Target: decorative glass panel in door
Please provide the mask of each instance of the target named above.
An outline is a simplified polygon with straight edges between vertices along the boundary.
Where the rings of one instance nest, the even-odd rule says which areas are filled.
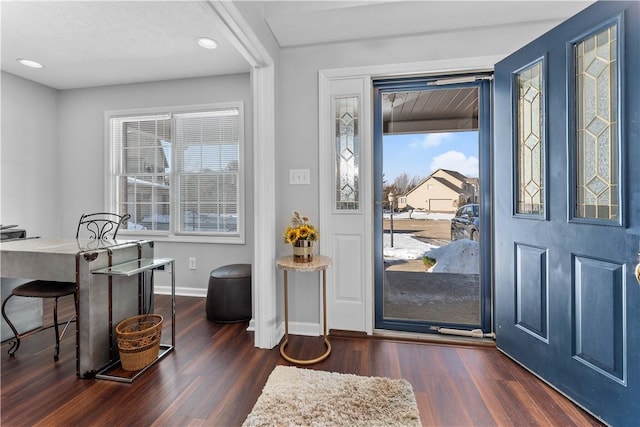
[[[546,98],[544,88],[544,59],[540,59],[515,73],[514,81],[516,97],[516,156],[516,192],[517,196],[516,213],[528,215],[543,216],[545,211],[545,201],[546,181],[545,172],[546,168],[544,118],[544,102]]]
[[[619,220],[619,161],[618,148],[619,142],[618,129],[618,84],[617,38],[618,25],[614,24],[591,34],[574,44],[575,60],[575,122],[576,190],[577,198],[574,217],[616,221]]]

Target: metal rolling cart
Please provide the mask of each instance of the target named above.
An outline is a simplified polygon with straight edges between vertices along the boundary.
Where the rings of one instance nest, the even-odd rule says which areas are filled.
[[[105,275],[109,276],[109,336],[111,361],[96,374],[95,378],[131,383],[149,368],[175,349],[175,278],[174,259],[166,258],[147,258],[141,257],[138,259],[93,271],[92,274]],[[153,274],[155,270],[166,268],[167,265],[171,271],[171,344],[161,344],[158,356],[154,361],[138,371],[125,371],[120,368],[120,360],[117,354],[117,349],[113,350],[113,325],[111,313],[111,294],[112,278],[119,276],[124,277],[139,276],[139,291],[140,297],[139,314],[150,314],[142,312],[152,308],[154,304],[144,305],[146,285],[145,274],[149,271],[152,275],[150,281],[150,301],[153,301]]]

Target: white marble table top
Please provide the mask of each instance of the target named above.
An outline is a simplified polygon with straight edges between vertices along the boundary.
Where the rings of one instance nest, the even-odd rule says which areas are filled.
[[[292,270],[305,272],[309,272],[325,270],[333,263],[330,257],[319,255],[314,255],[312,262],[302,263],[294,262],[293,255],[289,255],[278,258],[276,263],[278,267],[284,270]]]

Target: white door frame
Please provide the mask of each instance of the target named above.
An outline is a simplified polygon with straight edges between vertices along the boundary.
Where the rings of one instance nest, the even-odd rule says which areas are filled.
[[[204,4],[214,17],[217,26],[225,35],[252,67],[251,72],[253,107],[253,130],[252,135],[254,163],[253,190],[254,214],[252,290],[253,298],[253,318],[249,326],[255,330],[254,343],[256,347],[269,349],[275,347],[279,340],[276,324],[277,309],[276,274],[275,260],[277,236],[275,214],[276,209],[275,178],[275,73],[273,60],[261,41],[232,2],[220,0],[205,0]]]
[[[360,117],[362,132],[360,141],[361,147],[360,181],[361,189],[368,194],[361,194],[361,200],[368,201],[368,206],[362,206],[365,233],[370,233],[361,237],[364,244],[362,251],[362,258],[365,262],[359,292],[364,298],[364,329],[361,321],[355,321],[351,327],[341,324],[338,328],[365,332],[370,336],[374,331],[375,304],[374,297],[374,276],[373,217],[375,201],[373,199],[374,182],[373,169],[373,128],[372,82],[375,77],[397,77],[415,75],[426,75],[477,72],[491,70],[505,55],[486,56],[408,63],[319,70],[319,159],[320,163],[319,206],[323,207],[320,221],[323,227],[325,236],[332,236],[339,228],[340,216],[330,215],[334,202],[334,177],[332,173],[333,161],[327,147],[331,145],[333,137],[328,130],[335,119],[332,115],[332,98],[331,83],[341,80],[352,79],[361,79],[364,84],[364,100],[369,104],[363,106],[364,114]],[[329,296],[335,295],[344,287],[340,282],[340,274],[334,274],[327,284],[328,321],[331,328],[331,313],[340,310],[339,302],[333,302]],[[333,249],[326,240],[321,243],[321,252],[331,254]],[[340,271],[340,259],[334,259],[334,271]]]

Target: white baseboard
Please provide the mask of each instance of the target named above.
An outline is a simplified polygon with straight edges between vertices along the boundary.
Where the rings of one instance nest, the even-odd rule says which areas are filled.
[[[310,336],[321,336],[321,326],[319,323],[299,322],[289,322],[289,334],[293,335]],[[206,298],[207,291],[206,289],[196,288],[176,287],[176,296],[182,296]],[[171,290],[170,286],[160,286],[156,285],[154,288],[155,294],[162,295],[171,295]],[[280,342],[284,336],[285,329],[284,325],[284,321],[280,321],[276,330],[276,334],[277,342]],[[255,323],[255,318],[252,318],[249,323],[247,331],[255,331],[256,321]]]
[[[176,296],[202,297],[207,297],[207,289],[197,288],[176,287]],[[154,293],[161,295],[171,295],[171,286],[162,286],[154,285]]]
[[[321,329],[319,324],[300,322],[289,322],[289,335],[316,336],[320,336]],[[285,332],[284,321],[281,321],[276,329],[276,342],[279,343],[281,342],[284,336]],[[247,331],[255,331],[255,321],[256,320],[252,319],[249,324]]]
[[[295,322],[289,321],[289,334],[293,335],[312,336],[321,336],[321,328],[319,323]],[[284,322],[281,322],[277,330],[277,335],[281,339],[284,335]]]

